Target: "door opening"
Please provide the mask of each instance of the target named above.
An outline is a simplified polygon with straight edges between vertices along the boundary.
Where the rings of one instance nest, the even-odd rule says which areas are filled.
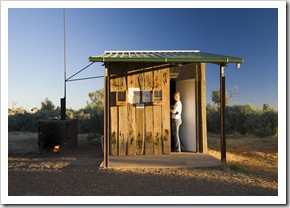
[[[171,84],[174,85],[175,83],[175,90],[170,92],[170,96],[172,93],[172,98],[175,91],[179,91],[181,95],[180,99],[182,103],[182,124],[180,127],[180,137],[181,143],[185,151],[196,152],[197,152],[197,148],[196,127],[196,116],[195,83],[195,79],[185,79],[187,80],[182,80],[174,82]],[[174,89],[173,85],[171,89]],[[174,104],[174,99],[173,102]],[[173,144],[174,146],[174,141]]]

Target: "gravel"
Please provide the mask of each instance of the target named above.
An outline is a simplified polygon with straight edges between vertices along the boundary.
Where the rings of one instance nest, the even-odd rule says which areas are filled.
[[[38,152],[37,149],[25,153],[19,150],[19,141],[17,149],[13,149],[13,143],[9,143],[8,193],[9,196],[278,196],[278,180],[260,176],[249,172],[218,168],[151,168],[125,169],[105,169],[100,167],[103,157],[100,142],[98,139],[88,140],[84,137],[79,137],[79,145],[77,149],[61,151],[60,153],[49,153],[43,154]],[[21,150],[27,145],[32,145],[28,142],[24,142]]]

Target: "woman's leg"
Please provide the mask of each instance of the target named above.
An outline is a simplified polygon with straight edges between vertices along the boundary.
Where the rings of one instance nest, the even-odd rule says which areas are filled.
[[[182,120],[180,119],[175,119],[176,131],[175,130],[176,140],[176,151],[181,152],[181,146],[179,134],[179,128],[182,122]]]
[[[181,119],[172,119],[172,131],[174,139],[175,145],[175,151],[180,152],[181,150],[180,142],[179,131],[179,126],[180,126],[182,122]]]

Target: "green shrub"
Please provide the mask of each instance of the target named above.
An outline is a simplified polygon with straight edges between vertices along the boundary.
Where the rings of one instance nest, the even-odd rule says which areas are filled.
[[[278,111],[270,108],[266,103],[262,110],[258,109],[255,109],[253,105],[248,104],[246,105],[242,105],[226,106],[226,132],[231,134],[234,133],[238,133],[242,135],[247,135],[251,134],[259,137],[278,136]],[[220,133],[220,112],[219,107],[212,104],[207,104],[207,124],[208,132],[213,133]]]
[[[78,119],[78,127],[79,133],[98,133],[103,134],[104,122],[104,118],[103,103],[104,93],[103,89],[92,93],[88,93],[91,100],[84,109],[77,110],[67,109],[66,112],[67,119]],[[38,132],[38,120],[56,119],[60,119],[61,110],[58,106],[56,109],[54,105],[47,97],[41,104],[41,109],[35,113],[29,113],[22,108],[12,109],[8,109],[9,114],[8,119],[8,131],[27,131]]]

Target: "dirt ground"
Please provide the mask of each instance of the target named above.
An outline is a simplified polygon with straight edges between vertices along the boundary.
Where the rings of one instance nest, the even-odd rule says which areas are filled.
[[[37,134],[26,132],[8,132],[9,140],[8,195],[11,196],[278,196],[278,138],[258,138],[235,136],[231,136],[227,138],[227,166],[222,166],[214,168],[180,168],[176,169],[172,168],[108,169],[100,168],[103,158],[100,140],[99,138],[90,140],[87,139],[87,135],[78,135],[78,148],[57,153],[40,153],[37,144]],[[218,158],[220,157],[219,147],[220,143],[220,138],[216,135],[209,135],[208,141],[209,153]]]

